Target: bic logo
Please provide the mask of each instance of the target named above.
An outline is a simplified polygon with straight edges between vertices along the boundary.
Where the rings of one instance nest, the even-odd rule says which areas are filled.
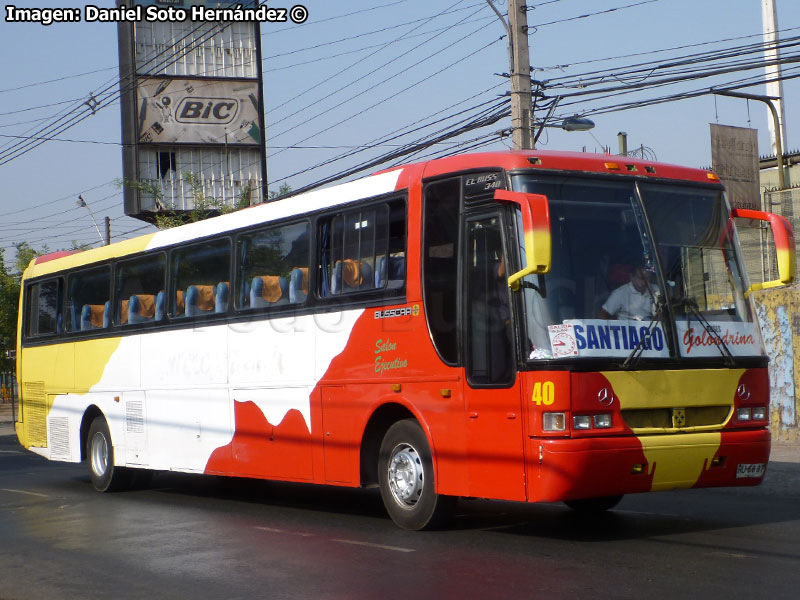
[[[228,124],[234,120],[238,112],[239,105],[237,100],[225,98],[209,98],[195,97],[193,98],[185,98],[179,103],[176,116],[178,122],[186,124]]]

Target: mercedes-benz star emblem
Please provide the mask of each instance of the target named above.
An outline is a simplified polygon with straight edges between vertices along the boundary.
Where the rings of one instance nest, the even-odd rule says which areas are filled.
[[[614,395],[606,386],[598,392],[597,397],[598,401],[602,406],[609,407],[613,404],[614,400]]]
[[[737,395],[740,400],[745,401],[750,400],[751,392],[749,388],[746,384],[740,384],[737,389]]]

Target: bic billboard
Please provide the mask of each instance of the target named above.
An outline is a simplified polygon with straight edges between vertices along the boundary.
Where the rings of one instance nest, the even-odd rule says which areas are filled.
[[[260,40],[260,22],[254,21],[207,22],[187,20],[146,20],[118,23],[120,64],[123,151],[124,201],[126,214],[151,222],[158,213],[178,214],[191,211],[200,192],[205,199],[213,198],[227,205],[262,202],[265,196],[266,174]],[[240,0],[134,0],[133,6],[232,8],[247,3]],[[118,0],[118,6],[132,4],[125,0]]]

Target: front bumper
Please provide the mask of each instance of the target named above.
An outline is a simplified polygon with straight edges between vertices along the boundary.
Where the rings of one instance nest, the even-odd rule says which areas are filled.
[[[559,501],[681,488],[758,485],[764,477],[737,477],[738,464],[767,464],[770,451],[770,432],[766,429],[751,430],[574,439],[530,439],[528,477],[529,484],[528,501]]]

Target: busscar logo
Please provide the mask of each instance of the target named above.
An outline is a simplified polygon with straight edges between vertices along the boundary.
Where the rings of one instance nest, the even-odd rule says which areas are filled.
[[[227,124],[235,120],[240,105],[236,99],[228,98],[187,97],[181,100],[177,108],[176,121],[185,124]]]

